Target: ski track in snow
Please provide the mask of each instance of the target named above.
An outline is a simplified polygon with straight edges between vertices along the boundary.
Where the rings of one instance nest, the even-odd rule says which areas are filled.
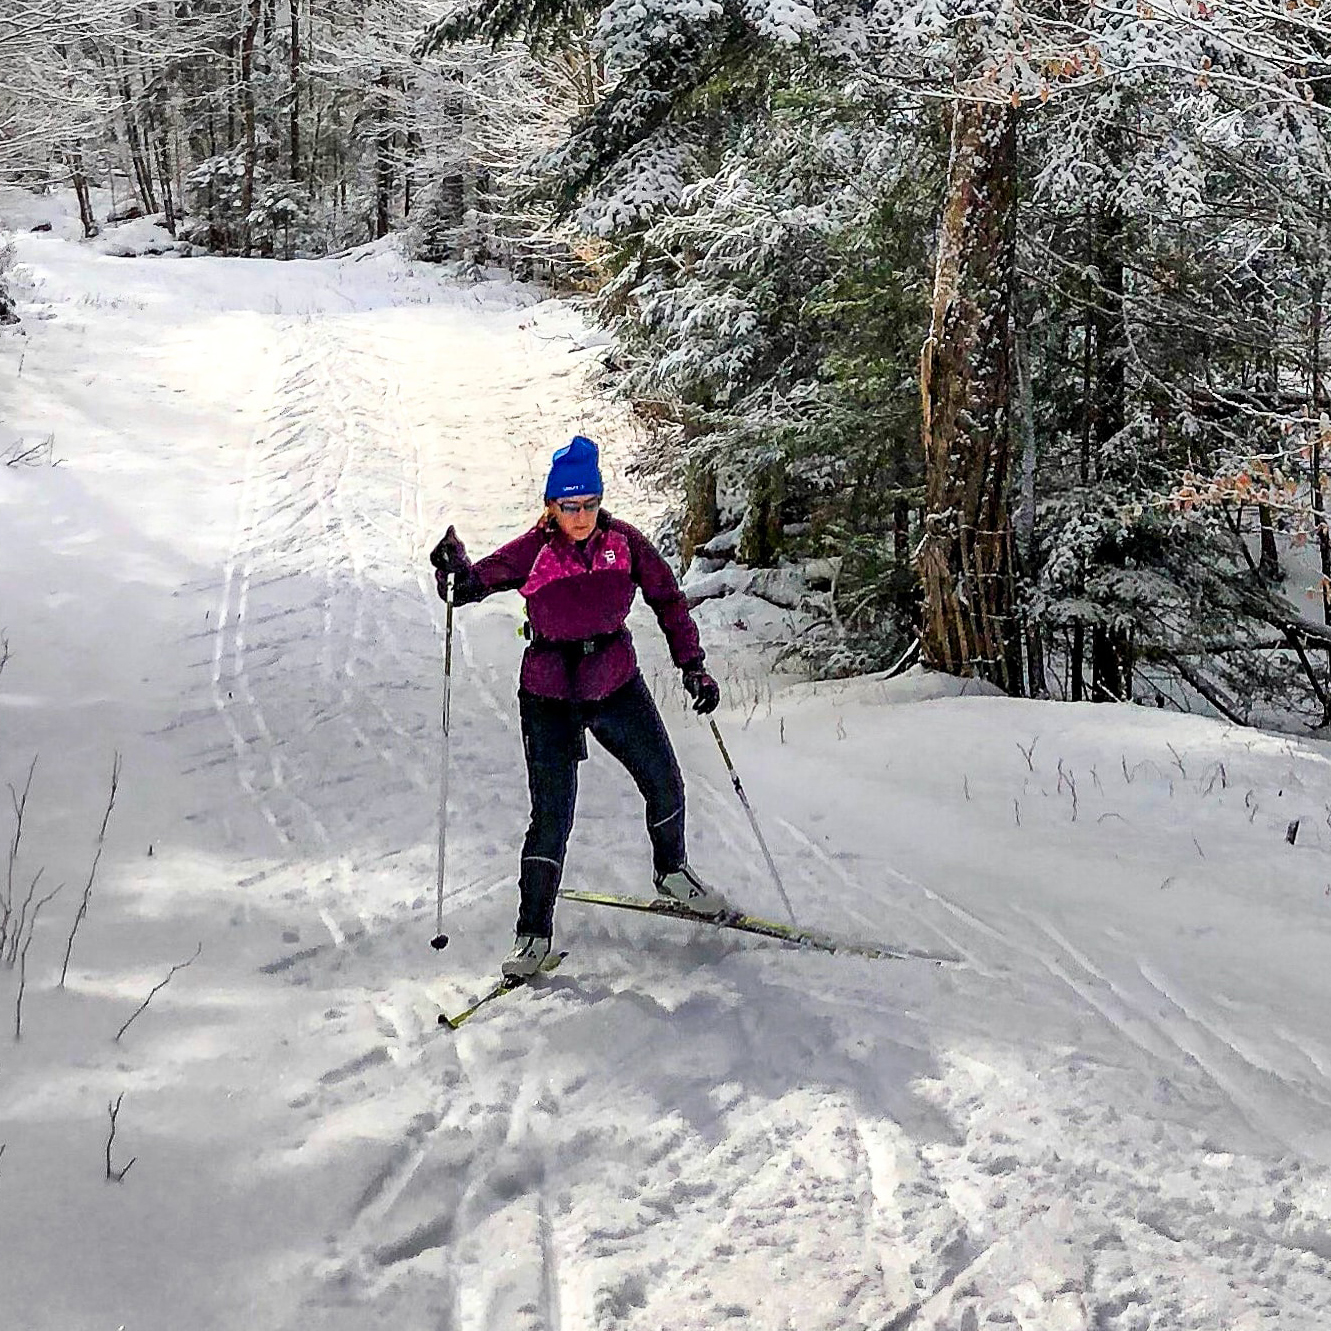
[[[1070,893],[989,891],[978,857],[971,883],[921,853],[898,867],[891,846],[818,804],[821,750],[772,740],[773,720],[721,719],[782,871],[802,924],[961,956],[964,970],[799,954],[733,934],[564,903],[558,925],[573,954],[557,974],[497,1002],[455,1034],[435,1022],[484,990],[510,935],[525,795],[516,715],[516,608],[496,602],[457,613],[446,953],[431,952],[443,617],[426,554],[449,520],[479,553],[526,526],[547,453],[576,427],[603,434],[612,477],[628,458],[612,446],[628,426],[579,388],[575,360],[532,331],[534,316],[441,288],[439,309],[396,302],[346,313],[346,292],[321,292],[313,265],[308,314],[268,314],[243,444],[224,458],[235,513],[212,579],[193,577],[190,594],[210,598],[206,629],[181,630],[191,661],[175,713],[148,728],[197,806],[188,821],[221,862],[242,979],[259,1011],[235,1060],[260,1067],[232,1155],[259,1189],[307,1188],[313,1200],[285,1241],[229,1277],[254,1289],[200,1313],[197,1324],[352,1331],[685,1331],[722,1326],[794,1331],[1214,1331],[1303,1331],[1331,1320],[1330,1046],[1294,1012],[1272,1012],[1222,978],[1203,986],[1119,919],[1078,916]],[[782,908],[707,733],[685,709],[649,614],[634,619],[645,671],[680,747],[696,861],[742,904],[778,918]],[[592,745],[568,881],[639,895],[651,888],[637,793]],[[180,301],[219,269],[198,259],[176,269]],[[771,776],[773,762],[815,765],[785,786]],[[166,1326],[113,1310],[115,1325]],[[218,1243],[233,1231],[219,1196]],[[938,826],[967,832],[957,807]]]

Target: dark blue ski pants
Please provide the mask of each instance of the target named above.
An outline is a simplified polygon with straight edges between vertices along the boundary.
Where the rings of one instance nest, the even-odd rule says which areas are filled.
[[[656,873],[676,871],[685,861],[684,786],[670,740],[647,685],[640,673],[602,701],[576,703],[519,692],[519,706],[531,801],[531,819],[523,845],[520,878],[521,901],[516,933],[551,936],[556,897],[574,818],[579,761],[586,756],[586,731],[626,768],[646,801],[646,819]]]

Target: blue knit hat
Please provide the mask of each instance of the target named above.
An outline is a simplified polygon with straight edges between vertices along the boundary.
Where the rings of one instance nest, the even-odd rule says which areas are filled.
[[[574,437],[570,444],[555,452],[545,490],[545,499],[551,500],[580,495],[602,495],[603,487],[598,462],[598,446],[588,438],[579,435]]]

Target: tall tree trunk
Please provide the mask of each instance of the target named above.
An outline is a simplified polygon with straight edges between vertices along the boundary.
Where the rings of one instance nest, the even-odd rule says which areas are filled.
[[[1280,563],[1272,512],[1270,506],[1264,503],[1257,504],[1259,518],[1260,542],[1259,571],[1264,578],[1274,582],[1280,579]]]
[[[406,135],[403,195],[403,219],[411,217],[416,195],[415,182],[417,165],[421,150],[420,132],[413,127]]]
[[[769,462],[764,465],[748,480],[748,508],[737,553],[741,563],[751,567],[771,567],[777,564],[784,537],[781,510],[785,487],[784,469],[779,462]]]
[[[917,558],[924,597],[922,645],[925,662],[952,674],[982,676],[1016,695],[1024,691],[1008,491],[1011,437],[1014,271],[1011,237],[1015,214],[1016,111],[1007,103],[957,101],[952,111],[951,158],[939,239],[931,322],[920,365],[927,514]]]
[[[1315,255],[1315,273],[1311,292],[1309,406],[1312,434],[1310,454],[1310,483],[1314,521],[1322,578],[1321,587],[1324,622],[1331,626],[1331,531],[1328,526],[1323,480],[1324,451],[1331,424],[1326,418],[1327,398],[1323,388],[1322,346],[1325,323],[1325,280],[1323,274],[1325,255],[1323,244],[1324,228],[1324,197],[1319,194],[1318,219],[1318,243]],[[1331,673],[1331,649],[1328,653],[1328,673]]]
[[[382,74],[376,82],[378,91],[375,101],[376,112],[375,211],[374,238],[379,239],[387,235],[390,228],[390,210],[394,176],[392,156],[393,131],[391,121],[389,88],[386,74]]]
[[[241,198],[241,227],[243,252],[249,254],[251,247],[251,227],[248,219],[253,206],[257,153],[256,111],[253,84],[255,46],[262,10],[262,0],[246,0],[244,27],[242,32],[240,50],[240,93],[244,150]]]
[[[1126,425],[1126,378],[1127,344],[1124,309],[1125,283],[1123,245],[1123,216],[1112,191],[1102,199],[1096,215],[1094,266],[1099,275],[1099,286],[1092,314],[1094,337],[1094,430],[1097,455],[1104,459],[1112,456],[1114,441]],[[1133,656],[1131,628],[1113,623],[1098,623],[1092,634],[1092,697],[1094,701],[1128,701],[1132,698]],[[1108,150],[1115,165],[1122,157],[1113,143]]]
[[[910,507],[906,497],[899,495],[893,501],[893,555],[895,564],[904,570],[909,566],[909,542]]]
[[[151,166],[145,147],[134,102],[130,68],[127,56],[123,66],[113,52],[112,58],[116,71],[127,144],[129,148],[134,177],[141,205],[145,213],[156,213],[157,206],[152,180]]]
[[[85,239],[90,238],[98,233],[92,206],[89,187],[84,170],[84,160],[81,146],[76,146],[69,152],[69,163],[72,182],[79,208],[80,217]]]
[[[302,55],[300,25],[300,0],[288,0],[290,15],[290,52],[289,61],[290,83],[290,100],[288,122],[289,148],[289,176],[294,183],[301,180],[300,142],[300,125],[301,103],[300,96]]]
[[[178,220],[173,191],[173,182],[165,129],[163,129],[157,140],[157,162],[167,229],[173,238],[176,237]]]
[[[1130,633],[1103,625],[1095,625],[1092,637],[1092,699],[1098,702],[1129,701],[1132,666]]]
[[[1029,361],[1019,337],[1014,342],[1014,365],[1020,411],[1018,419],[1021,449],[1020,502],[1016,518],[1019,562],[1028,581],[1033,583],[1037,575],[1038,563],[1036,523],[1037,438],[1035,429],[1031,388],[1028,370]],[[1033,616],[1025,615],[1024,622],[1028,689],[1032,697],[1044,697],[1048,695],[1041,627]]]
[[[1320,387],[1320,327],[1315,333],[1313,364],[1313,427],[1310,462],[1312,502],[1322,577],[1322,593],[1324,622],[1331,625],[1331,529],[1328,525],[1323,479],[1325,456],[1326,435],[1331,425],[1322,418],[1326,408],[1325,397]],[[1316,316],[1319,325],[1321,320],[1321,282],[1319,278],[1317,295]]]
[[[686,478],[685,516],[680,536],[680,552],[683,565],[687,567],[699,546],[704,545],[719,533],[719,515],[716,472],[710,464],[696,463],[690,466]],[[691,433],[686,426],[686,439]]]
[[[1271,508],[1265,504],[1258,504],[1260,539],[1259,571],[1262,577],[1273,583],[1281,578],[1280,562]],[[1278,409],[1280,390],[1279,358],[1277,348],[1280,335],[1278,316],[1273,296],[1270,311],[1270,348],[1267,390],[1274,410]]]

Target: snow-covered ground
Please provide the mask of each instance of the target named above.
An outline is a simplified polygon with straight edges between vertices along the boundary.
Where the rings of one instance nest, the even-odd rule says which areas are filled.
[[[0,780],[20,791],[37,757],[14,876],[15,898],[65,884],[38,919],[15,1042],[18,969],[0,966],[0,1320],[5,1331],[376,1331],[684,1331],[688,1328],[1107,1331],[1325,1328],[1331,1321],[1331,767],[1325,745],[1137,708],[1039,705],[963,691],[933,677],[808,686],[769,673],[736,597],[706,602],[698,612],[728,695],[719,719],[803,923],[959,956],[956,967],[803,954],[732,934],[564,903],[557,927],[570,959],[542,988],[508,997],[454,1035],[435,1023],[485,989],[509,940],[526,797],[515,706],[518,604],[503,598],[458,612],[446,952],[433,951],[442,618],[423,556],[450,520],[479,552],[531,520],[549,452],[579,428],[605,441],[613,510],[649,523],[653,506],[630,489],[631,427],[581,388],[585,341],[573,313],[510,284],[455,285],[384,246],[316,264],[117,257],[71,241],[62,216],[51,233],[19,237],[32,280],[23,333],[0,335],[0,448],[51,439],[56,466],[0,467],[0,627],[13,653],[0,674]],[[685,708],[649,614],[637,635],[687,774],[694,862],[755,912],[783,913],[708,732]],[[595,751],[584,771],[570,882],[642,893],[651,886],[638,802],[623,775]],[[121,785],[64,987],[55,982],[91,866],[117,752]],[[55,206],[4,194],[0,214],[27,227]],[[0,803],[0,893],[15,818]],[[202,947],[116,1041],[115,1035],[159,982]],[[116,1130],[107,1182],[108,1104],[121,1097]]]

